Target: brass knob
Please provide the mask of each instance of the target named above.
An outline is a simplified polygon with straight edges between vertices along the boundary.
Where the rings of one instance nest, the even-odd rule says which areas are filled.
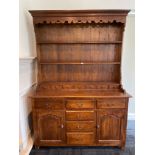
[[[64,125],[62,123],[61,128],[64,128]]]
[[[97,125],[97,128],[100,128],[100,125]]]

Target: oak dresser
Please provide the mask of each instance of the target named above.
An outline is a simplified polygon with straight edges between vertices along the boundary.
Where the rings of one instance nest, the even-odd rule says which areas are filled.
[[[33,92],[31,96],[32,102],[34,137],[35,141],[34,144],[36,147],[45,146],[117,146],[124,149],[126,138],[126,132],[128,108],[128,101],[130,96],[123,88],[121,82],[121,62],[123,38],[123,34],[125,29],[126,17],[129,11],[127,10],[70,10],[66,11],[60,10],[39,10],[30,12],[32,16],[36,38],[37,55],[38,77],[37,85],[33,87]]]

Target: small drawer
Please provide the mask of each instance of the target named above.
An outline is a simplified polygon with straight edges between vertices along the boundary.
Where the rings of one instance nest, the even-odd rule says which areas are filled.
[[[125,99],[114,99],[108,98],[106,99],[98,100],[97,103],[97,108],[125,108],[126,107],[125,103]]]
[[[81,111],[83,112],[77,111],[66,111],[66,119],[68,120],[72,120],[70,121],[75,120],[79,121],[78,120],[80,121],[81,120],[94,120],[95,118],[95,112],[93,111]]]
[[[66,108],[69,109],[93,109],[95,106],[94,101],[90,100],[68,100],[66,104]]]
[[[95,127],[95,122],[93,121],[67,121],[66,126],[67,131],[72,131],[70,132],[77,131],[94,131]]]
[[[85,133],[76,132],[74,133],[67,133],[67,144],[74,144],[74,145],[78,144],[82,145],[83,144],[93,144],[95,141],[95,136],[93,132]]]
[[[45,99],[44,100],[42,99],[38,100],[36,100],[34,104],[34,107],[38,109],[47,109],[58,110],[65,109],[65,105],[63,101],[64,100],[59,100]]]

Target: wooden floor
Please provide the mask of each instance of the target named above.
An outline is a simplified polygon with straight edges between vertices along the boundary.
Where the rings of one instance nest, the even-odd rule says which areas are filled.
[[[135,134],[134,125],[134,121],[129,121],[128,125],[127,136],[126,146],[124,151],[117,148],[107,147],[64,147],[66,148],[60,147],[47,147],[41,148],[38,150],[33,148],[31,151],[30,155],[135,155]]]

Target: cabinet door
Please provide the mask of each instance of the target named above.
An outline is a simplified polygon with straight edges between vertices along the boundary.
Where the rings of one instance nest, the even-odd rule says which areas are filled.
[[[46,111],[41,111],[37,113],[37,120],[38,136],[38,140],[40,144],[44,145],[48,145],[55,144],[64,143],[65,136],[64,125],[64,118],[65,116],[63,111],[48,111],[44,110]]]
[[[121,145],[121,141],[123,137],[124,131],[125,131],[124,129],[125,125],[124,110],[116,109],[108,109],[106,110],[98,110],[97,113],[97,139],[98,143],[107,145]]]

